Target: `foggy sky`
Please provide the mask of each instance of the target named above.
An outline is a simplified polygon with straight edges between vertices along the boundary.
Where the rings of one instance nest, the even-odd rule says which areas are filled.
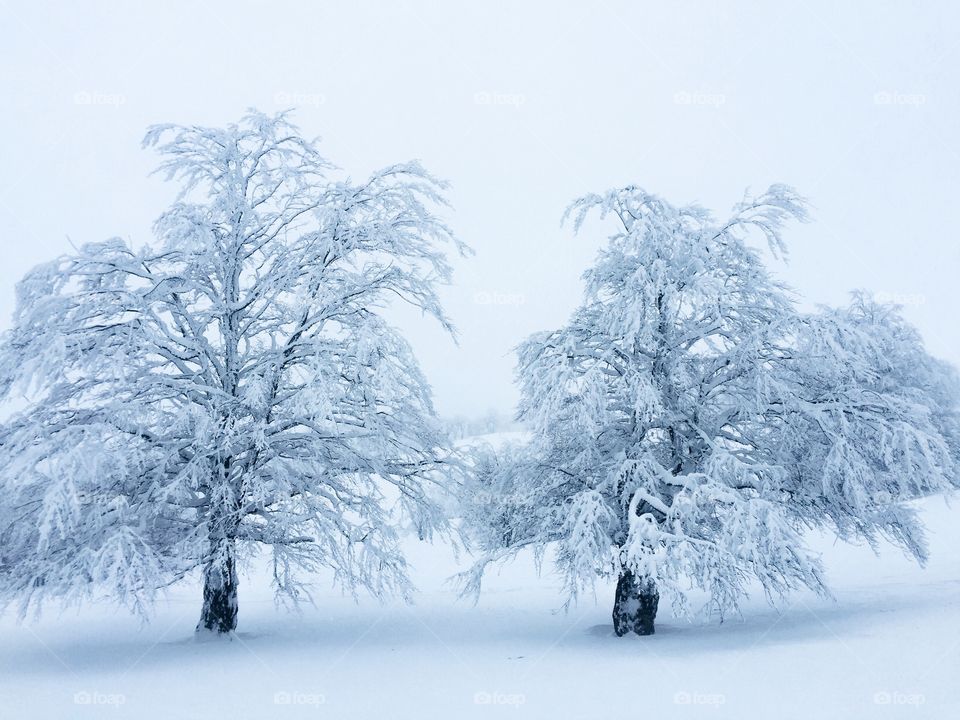
[[[774,267],[810,303],[841,303],[857,287],[905,304],[905,315],[920,328],[932,353],[960,364],[957,285],[960,251],[951,219],[960,187],[960,6],[954,3],[718,2],[604,2],[495,3],[419,2],[0,3],[0,86],[3,100],[0,190],[0,329],[9,327],[16,281],[32,266],[85,242],[121,235],[136,245],[151,241],[150,226],[175,190],[149,174],[157,157],[139,146],[146,126],[158,122],[226,124],[252,105],[267,112],[296,107],[293,118],[308,136],[320,135],[324,154],[356,178],[379,166],[414,158],[453,183],[448,221],[477,254],[456,262],[455,283],[442,294],[460,333],[458,347],[427,319],[401,317],[444,415],[513,409],[512,348],[529,333],[562,324],[581,297],[580,276],[613,226],[592,222],[576,237],[558,222],[567,203],[581,194],[634,183],[676,202],[697,201],[723,215],[748,186],[758,192],[774,181],[792,184],[813,202],[813,223],[789,229],[790,261]]]

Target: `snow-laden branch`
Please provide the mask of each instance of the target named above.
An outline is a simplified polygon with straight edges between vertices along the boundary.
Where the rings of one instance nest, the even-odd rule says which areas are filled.
[[[451,276],[446,251],[467,251],[434,211],[445,204],[445,185],[414,162],[388,166],[359,183],[329,177],[337,170],[285,118],[253,112],[226,128],[156,126],[144,140],[163,157],[157,171],[182,188],[177,201],[154,223],[158,246],[133,249],[119,239],[93,244],[32,270],[19,285],[14,326],[0,345],[0,392],[30,396],[31,405],[0,427],[0,600],[20,599],[23,610],[46,598],[76,599],[103,591],[141,610],[159,588],[201,567],[211,594],[233,581],[235,557],[264,546],[275,554],[277,590],[294,599],[305,596],[297,571],[329,567],[348,590],[410,591],[396,524],[411,523],[423,538],[445,524],[435,496],[460,470],[434,415],[429,389],[406,342],[379,311],[395,300],[412,304],[453,332],[436,291]]]
[[[793,189],[777,184],[758,197],[745,197],[727,221],[717,222],[699,206],[678,207],[635,186],[580,198],[566,211],[578,231],[592,211],[618,220],[615,233],[585,274],[584,300],[564,327],[530,337],[519,349],[520,412],[533,432],[529,444],[484,461],[466,489],[465,525],[482,554],[466,585],[476,591],[484,567],[525,547],[553,548],[571,596],[599,575],[614,575],[655,597],[653,587],[683,606],[691,586],[707,591],[709,609],[724,613],[734,610],[753,577],[772,598],[799,586],[826,592],[819,560],[804,544],[803,530],[824,527],[847,539],[892,540],[922,562],[926,552],[922,529],[906,501],[960,483],[960,421],[956,373],[927,354],[919,337],[894,308],[878,305],[857,293],[849,307],[801,314],[789,290],[772,278],[749,241],[749,231],[758,231],[775,255],[786,253],[783,230],[789,219],[807,220],[806,203]]]

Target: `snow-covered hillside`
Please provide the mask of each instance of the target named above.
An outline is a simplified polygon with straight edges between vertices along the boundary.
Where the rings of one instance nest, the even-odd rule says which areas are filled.
[[[125,614],[100,607],[46,613],[39,622],[19,625],[9,615],[0,620],[0,699],[3,720],[111,718],[153,719],[276,718],[604,718],[609,717],[750,718],[950,718],[960,716],[960,565],[955,551],[960,541],[957,510],[938,497],[921,503],[930,534],[932,562],[923,570],[889,547],[877,557],[868,549],[814,540],[824,554],[836,600],[831,602],[800,593],[778,612],[754,596],[740,618],[692,623],[671,617],[666,602],[654,637],[614,637],[609,614],[613,587],[598,587],[597,596],[564,614],[556,577],[538,577],[528,555],[490,576],[478,606],[458,600],[445,579],[469,562],[444,548],[410,541],[409,550],[420,592],[415,605],[379,604],[365,597],[357,604],[320,582],[316,606],[291,615],[274,607],[266,574],[256,571],[242,578],[240,632],[233,640],[196,643],[192,635],[199,611],[199,581],[176,587],[145,628]]]

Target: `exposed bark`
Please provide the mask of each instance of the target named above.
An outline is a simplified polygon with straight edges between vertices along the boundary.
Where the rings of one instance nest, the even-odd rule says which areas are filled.
[[[654,581],[647,577],[638,577],[629,571],[625,571],[620,575],[617,585],[613,613],[614,628],[617,635],[622,636],[632,631],[639,635],[654,635],[654,624],[659,601],[659,595]]]
[[[198,633],[204,630],[221,634],[233,632],[237,626],[238,607],[237,598],[237,575],[233,540],[221,540],[219,547],[215,548],[204,570],[203,605],[201,617],[196,629]]]

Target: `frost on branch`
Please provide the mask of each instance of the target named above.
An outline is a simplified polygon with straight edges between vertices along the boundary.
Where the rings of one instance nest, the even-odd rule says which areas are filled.
[[[414,162],[390,166],[359,182],[332,178],[333,168],[285,117],[249,113],[239,124],[221,128],[161,126],[150,130],[144,143],[161,153],[160,173],[181,186],[177,201],[155,222],[156,247],[133,248],[118,239],[84,245],[78,252],[36,268],[19,284],[14,325],[0,346],[0,388],[5,398],[25,393],[31,404],[0,428],[0,600],[19,600],[24,611],[48,598],[78,600],[101,592],[141,610],[159,589],[199,569],[205,578],[203,628],[226,631],[236,627],[236,564],[260,551],[272,555],[277,593],[294,601],[307,596],[301,573],[329,567],[345,588],[405,594],[411,589],[398,541],[398,522],[412,522],[424,537],[445,526],[432,491],[458,468],[434,414],[428,388],[405,339],[385,321],[380,310],[393,299],[411,303],[453,331],[437,297],[437,286],[451,278],[445,249],[465,250],[434,212],[446,187]]]
[[[957,380],[952,370],[927,355],[917,334],[892,307],[876,305],[857,293],[849,307],[804,314],[795,307],[790,291],[767,274],[761,248],[780,256],[787,251],[782,233],[788,219],[806,220],[805,202],[790,188],[777,184],[758,197],[747,196],[722,223],[697,206],[678,207],[635,186],[582,198],[567,210],[578,230],[592,210],[617,221],[617,230],[585,274],[585,298],[564,327],[530,337],[519,350],[520,412],[532,430],[530,443],[491,460],[466,487],[466,528],[483,555],[467,579],[468,590],[478,591],[484,566],[525,548],[552,549],[571,598],[598,576],[619,577],[614,619],[616,631],[650,634],[660,593],[684,610],[692,588],[705,592],[706,608],[722,615],[735,610],[753,580],[773,599],[800,586],[826,593],[821,561],[804,545],[803,531],[823,527],[846,539],[891,540],[922,561],[926,553],[921,526],[904,501],[957,484],[960,453]]]

